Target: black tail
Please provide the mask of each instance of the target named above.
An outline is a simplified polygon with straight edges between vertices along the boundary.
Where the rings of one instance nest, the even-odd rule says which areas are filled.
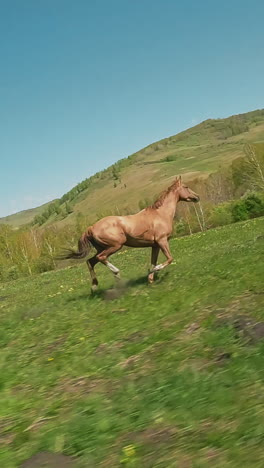
[[[66,253],[58,257],[58,259],[62,260],[67,259],[82,259],[87,256],[90,250],[92,245],[91,242],[92,235],[90,234],[89,229],[81,236],[81,237],[78,242],[78,251],[76,251],[72,249],[66,249]]]

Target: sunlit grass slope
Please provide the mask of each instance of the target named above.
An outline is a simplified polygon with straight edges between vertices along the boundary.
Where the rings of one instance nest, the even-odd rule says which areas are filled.
[[[157,282],[149,287],[145,281],[150,251],[130,249],[114,256],[113,261],[121,270],[127,286],[108,292],[114,283],[111,273],[102,266],[97,267],[101,288],[96,296],[90,297],[86,264],[21,280],[0,286],[1,397],[0,410],[0,466],[6,468],[17,467],[34,453],[45,451],[62,453],[76,457],[75,467],[116,467],[120,466],[153,467],[185,466],[196,467],[253,467],[263,467],[264,343],[256,323],[263,321],[264,300],[263,287],[264,218],[250,221],[171,241],[174,263],[160,274]]]

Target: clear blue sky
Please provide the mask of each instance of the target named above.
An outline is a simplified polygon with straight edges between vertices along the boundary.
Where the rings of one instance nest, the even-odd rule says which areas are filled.
[[[0,216],[38,205],[63,194],[78,182],[116,161],[161,138],[174,134],[207,118],[223,117],[264,107],[264,0],[256,0],[17,0],[0,0]]]

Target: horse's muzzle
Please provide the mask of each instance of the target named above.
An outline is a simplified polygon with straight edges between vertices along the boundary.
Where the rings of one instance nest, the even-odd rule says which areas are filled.
[[[198,196],[192,196],[194,197],[189,197],[185,200],[188,202],[191,202],[196,203],[200,201],[200,197]]]

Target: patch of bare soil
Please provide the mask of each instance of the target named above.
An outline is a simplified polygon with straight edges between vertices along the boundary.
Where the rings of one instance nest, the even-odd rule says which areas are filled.
[[[120,384],[119,380],[109,379],[100,379],[85,377],[82,377],[74,379],[68,379],[66,378],[60,381],[57,386],[55,392],[57,394],[63,394],[67,393],[77,397],[81,395],[98,393],[105,394],[113,394],[119,388]]]
[[[187,359],[182,362],[179,367],[179,370],[183,370],[187,369],[192,371],[195,372],[201,372],[207,370],[211,363],[210,361],[205,359],[206,358],[194,358],[192,359]]]
[[[130,343],[138,343],[142,341],[143,341],[144,337],[143,333],[139,332],[135,332],[131,334],[124,338],[124,341]]]
[[[230,317],[221,317],[216,321],[215,326],[220,327],[228,326],[234,328],[235,331],[238,338],[241,337],[245,339],[249,344],[254,344],[263,339],[264,339],[264,322],[257,322],[254,318],[244,315],[238,315],[234,314]]]
[[[122,369],[130,369],[134,368],[135,364],[140,360],[141,356],[139,355],[134,355],[128,358],[123,361],[120,362],[119,365]]]
[[[102,391],[106,383],[104,379],[92,379],[85,377],[79,377],[81,378],[71,379],[65,379],[59,383],[59,386],[60,392],[62,391],[66,393],[76,394],[87,393],[98,392]]]
[[[59,454],[54,454],[47,452],[41,452],[34,455],[20,466],[20,468],[76,468],[77,464],[76,460],[72,457]]]
[[[131,432],[122,435],[117,441],[117,445],[121,445],[134,443],[139,444],[162,444],[166,443],[166,444],[175,439],[178,433],[178,429],[173,426],[162,426],[158,424],[157,425],[147,428],[143,431]]]
[[[7,432],[7,433],[0,434],[0,447],[3,446],[1,447],[7,446],[11,444],[15,438],[15,434],[11,432]]]
[[[258,297],[258,305],[259,303],[259,297],[263,295],[264,300],[264,293],[254,293],[251,291],[247,291],[246,293],[235,298],[229,305],[227,309],[223,309],[218,313],[218,317],[215,323],[215,327],[221,327],[228,326],[233,328],[236,332],[237,338],[241,337],[246,340],[250,344],[254,344],[263,339],[264,339],[264,322],[258,321],[249,315]]]

